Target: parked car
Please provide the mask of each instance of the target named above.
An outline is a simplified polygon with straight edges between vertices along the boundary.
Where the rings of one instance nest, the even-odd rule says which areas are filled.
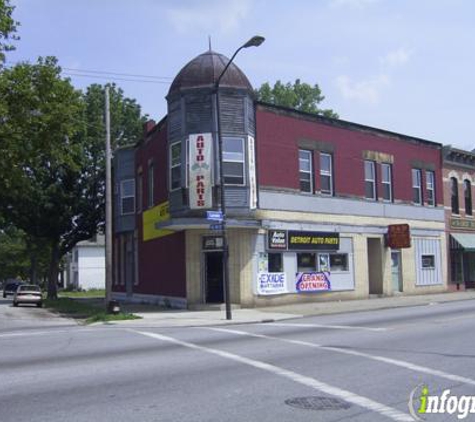
[[[36,304],[37,307],[42,307],[42,300],[43,302],[42,292],[40,287],[36,285],[19,285],[14,295],[13,302],[13,306],[17,306],[21,303],[25,303]]]
[[[14,295],[20,285],[23,285],[24,283],[17,281],[13,281],[15,282],[8,282],[4,285],[3,294],[3,298],[5,298],[9,295]]]

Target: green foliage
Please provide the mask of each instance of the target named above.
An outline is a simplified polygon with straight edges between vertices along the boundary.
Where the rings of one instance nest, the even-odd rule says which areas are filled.
[[[12,15],[15,7],[11,5],[10,0],[0,0],[0,68],[5,59],[5,52],[10,51],[14,49],[14,47],[11,43],[12,39],[13,41],[19,38],[15,35],[17,27],[20,24],[13,19]]]
[[[22,230],[34,244],[42,245],[51,252],[48,291],[48,297],[56,298],[56,283],[60,259],[80,241],[90,239],[104,222],[105,161],[104,142],[105,137],[104,116],[104,86],[92,85],[84,94],[73,87],[68,79],[61,79],[61,70],[55,58],[50,57],[33,64],[23,63],[2,71],[0,77],[0,214],[13,225]],[[146,118],[140,115],[140,106],[133,100],[124,97],[123,91],[111,84],[111,132],[114,146],[136,142],[142,136],[142,125]]]
[[[305,112],[312,113],[325,116],[325,117],[338,118],[338,115],[332,109],[323,109],[319,108],[320,103],[325,99],[318,85],[312,86],[297,79],[294,84],[289,83],[283,84],[279,79],[272,88],[268,82],[262,84],[260,88],[255,92],[258,100],[264,102],[276,105],[290,108]]]
[[[29,257],[28,257],[26,241],[24,233],[12,226],[10,226],[0,230],[0,280],[5,280],[9,278],[17,278],[26,279],[29,272]]]

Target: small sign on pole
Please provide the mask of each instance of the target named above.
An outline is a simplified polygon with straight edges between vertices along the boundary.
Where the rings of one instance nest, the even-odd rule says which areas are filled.
[[[223,221],[223,215],[222,211],[207,211],[207,220],[216,221]]]
[[[219,224],[212,224],[209,226],[210,230],[214,230],[218,231],[223,229],[223,225],[218,223]]]

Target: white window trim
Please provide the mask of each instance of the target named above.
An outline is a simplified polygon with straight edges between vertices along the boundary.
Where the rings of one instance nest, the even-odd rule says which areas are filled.
[[[371,201],[375,201],[377,200],[376,189],[376,170],[375,161],[365,160],[364,163],[364,170],[365,190],[365,199]],[[366,176],[366,163],[371,164],[373,171],[373,179],[368,179]],[[372,197],[367,197],[366,194],[366,182],[371,182],[373,186],[373,187],[372,191],[373,195]]]
[[[393,198],[392,179],[392,165],[388,163],[382,163],[381,166],[381,179],[382,185],[388,185],[389,187],[389,199],[385,199],[384,196],[384,188],[383,190],[383,194],[382,198],[383,202],[385,202],[389,203],[393,202]],[[389,171],[389,181],[385,181],[384,178],[385,171],[384,171],[383,167],[387,167]]]
[[[134,214],[136,209],[135,198],[135,179],[125,179],[120,181],[120,199],[121,215],[129,215]],[[129,198],[133,198],[133,211],[128,212],[124,212],[123,201],[124,199],[128,199]],[[124,193],[124,185],[127,183],[132,183],[133,189],[133,194],[125,196]]]
[[[413,200],[413,204],[416,205],[422,206],[423,204],[422,191],[422,173],[420,169],[412,169],[411,171],[412,185],[412,190],[416,189],[416,187],[419,191],[419,200],[418,202],[414,202],[414,197]],[[414,175],[418,174],[418,184],[419,185],[415,184]]]
[[[182,150],[181,146],[182,142],[178,141],[171,144],[170,143],[169,152],[169,191],[172,192],[181,189],[182,180],[180,172],[180,186],[176,187],[177,188],[172,188],[172,172],[173,168],[180,167],[181,169],[182,161]],[[172,153],[173,147],[176,145],[180,145],[180,160],[179,164],[172,165]]]
[[[333,196],[334,194],[333,181],[333,158],[332,154],[326,153],[320,153],[320,176],[325,176],[329,177],[330,181],[330,192],[323,192],[320,185],[320,193],[323,195],[329,196]],[[321,160],[323,156],[325,156],[329,157],[330,168],[329,172],[328,170],[322,170],[321,165]]]
[[[243,175],[242,173],[243,179],[243,183],[229,183],[225,182],[225,186],[246,186],[246,158],[245,143],[243,138],[237,137],[228,136],[223,138],[223,171],[224,169],[224,163],[242,163],[243,167]],[[241,142],[243,159],[241,160],[233,160],[225,159],[224,156],[224,140],[226,139],[231,139],[238,140]],[[223,172],[223,179],[225,179],[225,175]]]
[[[300,149],[298,151],[299,155],[298,160],[299,158],[299,189],[301,193],[310,194],[312,194],[314,191],[313,170],[312,153],[310,150]],[[310,190],[308,191],[304,191],[300,189],[300,173],[309,173],[310,177]],[[308,154],[308,158],[310,170],[302,170],[300,167],[300,152],[303,152]]]
[[[431,171],[426,171],[426,187],[427,193],[432,192],[432,199],[433,203],[429,203],[429,194],[427,194],[428,201],[427,204],[430,207],[435,207],[436,205],[436,198],[435,193],[436,195],[435,188],[435,172]]]

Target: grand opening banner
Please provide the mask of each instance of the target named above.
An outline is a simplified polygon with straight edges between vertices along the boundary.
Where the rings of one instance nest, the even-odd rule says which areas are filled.
[[[205,133],[203,134],[193,134],[189,136],[189,191],[190,209],[207,209],[212,208],[212,137],[211,133]]]

